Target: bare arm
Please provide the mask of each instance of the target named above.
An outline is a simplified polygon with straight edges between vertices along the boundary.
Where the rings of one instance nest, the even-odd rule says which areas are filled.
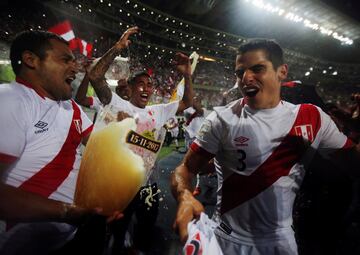
[[[50,199],[31,193],[22,190],[0,182],[0,219],[8,221],[17,222],[51,221],[64,222],[75,224],[79,223],[88,215],[96,213],[96,210],[89,210],[73,205]],[[4,172],[9,165],[8,164],[0,163],[0,172]]]
[[[177,70],[183,75],[184,79],[184,94],[182,99],[179,103],[178,110],[177,108],[177,113],[179,113],[192,106],[193,102],[193,97],[194,95],[193,90],[191,70],[191,65],[189,57],[181,53],[177,53],[175,57],[175,62],[174,62],[177,66]]]
[[[193,197],[192,192],[193,188],[191,183],[192,179],[199,171],[202,167],[208,163],[210,159],[203,156],[194,152],[190,149],[185,156],[183,162],[176,168],[174,173],[171,177],[171,188],[174,198],[178,201],[178,205],[176,219],[174,224],[174,228],[178,230],[180,237],[181,241],[184,242],[186,241],[188,235],[187,230],[187,226],[190,221],[194,218],[200,216],[200,213],[204,211],[203,205],[197,200]]]
[[[79,87],[75,96],[75,101],[79,104],[85,107],[90,107],[91,105],[91,100],[90,98],[86,96],[88,88],[89,82],[89,78],[88,73],[85,73],[85,75]]]
[[[120,53],[124,48],[128,47],[131,42],[128,38],[131,35],[138,32],[138,27],[132,27],[125,31],[117,43],[105,53],[90,71],[89,76],[91,82],[100,101],[105,105],[109,104],[112,96],[111,91],[107,83],[105,78],[105,74],[109,67],[113,61]]]

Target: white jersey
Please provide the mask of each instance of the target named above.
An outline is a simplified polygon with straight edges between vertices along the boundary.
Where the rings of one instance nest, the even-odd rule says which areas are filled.
[[[127,113],[131,116],[138,118],[138,129],[140,126],[140,130],[137,132],[144,132],[148,131],[153,132],[154,129],[160,130],[164,126],[168,119],[175,116],[177,110],[179,105],[179,101],[175,101],[171,103],[165,104],[158,104],[147,106],[144,108],[140,108],[135,106],[128,101],[124,100],[116,94],[112,92],[112,98],[109,104],[114,106],[122,110]]]
[[[18,79],[10,84],[1,84],[0,89],[0,131],[1,135],[0,142],[0,161],[11,165],[2,176],[2,181],[9,185],[56,200],[72,203],[75,189],[77,176],[80,164],[80,147],[82,138],[90,133],[92,129],[92,123],[81,109],[73,100],[61,101],[55,101],[40,95],[25,82]]]
[[[196,135],[200,129],[201,126],[206,117],[208,116],[209,112],[204,108],[203,107],[204,114],[200,116],[196,115],[195,116],[192,114],[195,114],[195,109],[192,107],[189,108],[185,110],[184,111],[184,115],[188,115],[185,129],[189,136],[189,138],[195,138]]]
[[[166,123],[167,128],[168,126],[168,133],[169,131],[171,135],[174,139],[175,138],[178,136],[179,132],[178,122],[176,117],[174,116],[175,117],[171,117]]]
[[[218,177],[218,197],[215,218],[222,227],[216,230],[217,234],[230,242],[248,245],[268,245],[272,243],[279,243],[294,242],[292,227],[292,210],[295,197],[305,173],[304,168],[311,160],[316,150],[321,149],[335,149],[350,146],[351,142],[339,131],[330,117],[317,107],[309,104],[295,105],[282,101],[273,109],[253,110],[240,99],[224,107],[217,107],[208,117],[201,128],[197,137],[191,148],[197,153],[204,153],[210,156],[215,156],[215,164]]]
[[[140,108],[135,106],[131,103],[123,99],[114,93],[113,92],[111,101],[108,105],[116,107],[116,109],[124,112],[135,118],[137,123],[136,132],[141,135],[157,142],[162,143],[165,137],[166,131],[164,127],[163,127],[168,119],[175,116],[177,110],[179,105],[179,101],[175,101],[171,103],[165,104],[160,104],[147,106],[144,108]],[[156,161],[157,156],[160,151],[155,152],[148,149],[140,146],[135,145],[130,148],[143,158],[146,171],[145,183],[147,182],[151,176],[154,169],[154,165]]]

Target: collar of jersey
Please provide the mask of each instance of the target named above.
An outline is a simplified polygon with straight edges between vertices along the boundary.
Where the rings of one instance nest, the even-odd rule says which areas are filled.
[[[30,83],[18,77],[16,77],[16,82],[29,88],[34,90],[42,99],[45,99],[45,95],[39,91],[35,89],[33,85]]]
[[[244,105],[244,109],[248,112],[252,114],[260,114],[271,115],[276,113],[282,109],[283,105],[283,101],[281,100],[278,104],[278,105],[272,108],[263,109],[257,110],[252,108],[248,105],[246,104]]]

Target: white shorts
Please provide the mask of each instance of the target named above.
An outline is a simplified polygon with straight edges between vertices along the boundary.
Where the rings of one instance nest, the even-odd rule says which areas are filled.
[[[76,227],[65,223],[49,222],[38,222],[34,223],[20,223],[16,225],[8,231],[0,234],[0,255],[25,254],[27,255],[32,254],[47,254],[51,251],[60,248],[67,242],[73,238],[76,231]]]

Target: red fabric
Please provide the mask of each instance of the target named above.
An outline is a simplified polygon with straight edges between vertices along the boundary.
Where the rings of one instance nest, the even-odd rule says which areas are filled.
[[[92,107],[94,104],[94,99],[91,95],[91,97],[87,97],[89,101],[89,105]]]
[[[350,148],[354,146],[354,144],[352,140],[348,138],[346,142],[343,147],[345,149]]]
[[[290,87],[291,88],[296,86],[296,83],[292,81],[288,81],[290,82],[286,82],[282,83],[282,86],[285,87]]]
[[[52,32],[61,36],[62,35],[67,33],[71,31],[73,31],[72,27],[69,21],[67,20],[54,26],[48,29],[48,31]]]
[[[65,38],[69,43],[69,48],[72,50],[74,50],[78,48],[78,44],[73,31],[71,24],[67,19],[66,21],[65,21],[54,26],[48,29],[48,31],[52,32],[63,37],[63,35],[70,32],[73,35],[69,38]]]
[[[78,48],[78,43],[76,39],[73,39],[69,41],[69,48],[72,50],[74,50]]]
[[[186,122],[186,123],[184,124],[189,125],[194,118],[198,115],[196,111],[195,111]]]
[[[303,156],[307,148],[308,148],[304,142],[303,137],[296,133],[296,127],[303,125],[311,125],[313,133],[312,137],[315,138],[321,126],[320,114],[314,105],[305,104],[301,105],[296,119],[289,133],[284,138],[280,144],[266,160],[249,176],[242,175],[235,173],[229,176],[223,183],[222,198],[221,213],[223,214],[256,196],[274,183],[280,178],[288,175],[291,169]]]
[[[80,53],[88,57],[89,58],[91,57],[92,53],[93,45],[79,38],[76,38],[78,45],[78,47],[80,51]]]
[[[148,68],[147,71],[148,75],[151,76],[153,75],[153,69],[152,68]]]
[[[34,175],[18,187],[24,190],[46,197],[50,196],[62,183],[66,179],[73,168],[73,165],[75,161],[76,154],[76,150],[81,141],[82,136],[81,131],[79,134],[79,124],[81,128],[81,112],[78,106],[72,100],[72,104],[74,112],[72,120],[68,135],[61,149],[54,159],[41,169]]]
[[[17,158],[17,157],[10,155],[2,153],[0,153],[0,162],[7,164],[10,164],[14,162]]]
[[[89,128],[82,132],[82,137],[85,137],[91,133],[93,129],[94,125],[91,125]]]
[[[215,155],[209,152],[208,152],[202,148],[197,144],[195,142],[191,142],[193,143],[190,145],[191,150],[196,153],[203,155],[203,156],[208,158],[210,159],[214,157],[215,157]]]

